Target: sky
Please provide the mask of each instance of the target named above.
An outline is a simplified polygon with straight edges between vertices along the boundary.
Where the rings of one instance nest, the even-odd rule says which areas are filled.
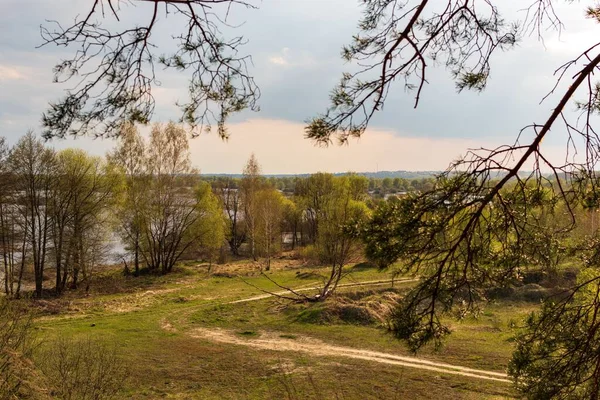
[[[489,85],[483,93],[465,92],[458,94],[447,70],[440,66],[432,69],[418,109],[413,108],[413,93],[404,92],[402,85],[393,87],[384,109],[376,116],[364,136],[346,146],[318,147],[304,138],[304,121],[327,109],[329,92],[348,67],[340,57],[340,50],[356,32],[361,9],[359,0],[261,0],[258,10],[233,9],[228,19],[248,41],[244,49],[253,59],[252,73],[261,90],[260,113],[243,112],[229,123],[230,139],[225,143],[215,135],[202,135],[191,142],[192,163],[204,173],[239,173],[251,153],[255,153],[265,173],[295,173],[400,170],[442,170],[471,148],[490,147],[513,142],[522,127],[534,122],[541,123],[552,108],[552,97],[540,104],[540,100],[551,90],[555,82],[554,70],[577,55],[599,36],[599,27],[583,17],[588,2],[557,2],[557,10],[565,26],[561,33],[547,31],[542,42],[535,37],[527,37],[512,51],[496,54],[492,61],[492,73]],[[69,55],[69,49],[46,47],[38,48],[42,41],[39,32],[40,25],[51,19],[66,24],[87,10],[91,2],[87,0],[0,0],[0,134],[13,143],[28,130],[41,131],[40,119],[49,102],[56,101],[69,86],[52,83],[52,66]],[[174,102],[186,99],[186,77],[171,72],[157,71],[162,84],[153,91],[157,104],[154,121],[177,120],[180,115]],[[114,146],[114,141],[81,137],[49,142],[55,148],[80,147],[100,156]],[[122,24],[144,23],[149,17],[149,4],[123,5]],[[542,143],[548,154],[557,159],[565,156],[565,134],[558,129]],[[509,20],[523,20],[523,0],[501,0],[501,9]],[[152,40],[161,48],[169,47],[169,31],[174,21],[162,17]]]

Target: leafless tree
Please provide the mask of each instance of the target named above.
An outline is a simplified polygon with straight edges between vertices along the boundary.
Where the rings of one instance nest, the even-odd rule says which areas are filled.
[[[220,199],[225,211],[228,222],[229,233],[226,235],[231,253],[237,256],[241,245],[246,241],[246,231],[243,220],[243,208],[241,198],[241,193],[239,189],[239,185],[235,184],[233,179],[228,178],[225,180],[220,180],[215,183],[215,190]]]
[[[258,233],[257,230],[257,222],[259,211],[257,197],[263,185],[261,174],[261,168],[254,154],[251,154],[243,170],[243,177],[240,184],[241,196],[244,214],[243,214],[246,233],[249,241],[251,257],[256,261],[257,260],[256,241]]]

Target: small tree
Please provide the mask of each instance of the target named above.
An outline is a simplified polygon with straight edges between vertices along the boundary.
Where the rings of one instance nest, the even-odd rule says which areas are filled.
[[[258,210],[257,197],[262,185],[261,172],[260,166],[254,154],[251,155],[244,168],[241,186],[242,201],[244,209],[244,220],[249,241],[250,241],[250,250],[252,258],[256,261],[257,257],[256,246],[256,239],[258,234],[257,229]]]
[[[116,213],[119,224],[118,232],[133,256],[134,272],[137,277],[140,270],[140,256],[142,236],[142,211],[147,200],[147,165],[145,157],[146,150],[144,140],[133,123],[127,122],[121,127],[118,144],[114,151],[108,154],[107,159],[121,168],[126,178],[126,184],[124,194],[118,207]]]
[[[239,255],[239,249],[246,239],[246,233],[245,224],[243,220],[243,208],[239,186],[234,179],[229,178],[215,182],[215,190],[221,202],[226,214],[228,231],[226,237],[231,252],[235,255]]]
[[[191,236],[195,238],[195,243],[192,244],[192,248],[202,254],[211,264],[221,248],[225,239],[226,220],[222,213],[221,205],[217,196],[213,193],[210,184],[201,181],[195,189],[196,205],[198,215],[198,219],[192,228]]]
[[[85,400],[105,400],[117,398],[118,393],[127,377],[124,364],[120,358],[115,347],[103,344],[91,338],[70,340],[62,338],[50,343],[38,358],[43,373],[51,388],[52,397],[64,400],[78,399]]]
[[[369,214],[369,210],[364,202],[357,200],[359,193],[352,191],[351,178],[344,177],[334,180],[334,190],[327,196],[323,206],[316,243],[317,251],[322,262],[330,267],[330,274],[323,280],[323,285],[318,294],[312,300],[322,301],[333,294],[343,276],[343,267],[360,254],[359,241],[353,233],[356,225],[360,224]]]
[[[325,212],[326,203],[328,202],[334,190],[334,179],[333,175],[324,173],[316,173],[304,180],[298,182],[296,186],[296,192],[298,196],[298,202],[303,208],[308,227],[308,234],[309,238],[313,243],[317,240],[320,224]]]
[[[285,232],[291,233],[292,237],[292,250],[295,249],[298,242],[298,234],[301,230],[303,212],[302,208],[297,205],[295,201],[287,198],[283,198],[283,223]]]
[[[344,275],[343,271],[345,265],[361,254],[360,243],[356,234],[357,227],[368,217],[370,211],[364,202],[359,200],[365,196],[363,192],[355,190],[352,178],[347,176],[336,178],[329,174],[319,174],[311,176],[305,183],[305,187],[299,190],[304,195],[303,204],[308,205],[307,211],[313,223],[312,228],[317,228],[314,244],[320,262],[329,267],[329,271],[323,278],[321,287],[316,295],[307,295],[294,291],[287,287],[279,286],[290,291],[293,296],[282,296],[297,301],[323,301],[333,294]]]
[[[265,258],[265,269],[270,271],[271,263],[271,256],[280,249],[281,241],[281,229],[282,225],[284,208],[286,203],[284,197],[276,190],[271,188],[267,188],[260,191],[256,197],[257,224],[256,235],[257,252]]]

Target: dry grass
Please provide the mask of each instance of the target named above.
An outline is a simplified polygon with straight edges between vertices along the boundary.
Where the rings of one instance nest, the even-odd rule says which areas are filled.
[[[342,323],[367,326],[388,326],[389,317],[395,305],[397,305],[402,296],[399,290],[386,288],[382,289],[376,289],[339,293],[335,295],[326,302],[313,306],[301,311],[299,315],[299,320],[303,322],[322,324],[331,324]]]

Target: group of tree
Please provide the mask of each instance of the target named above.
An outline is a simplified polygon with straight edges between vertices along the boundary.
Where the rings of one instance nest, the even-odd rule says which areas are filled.
[[[421,192],[425,192],[431,189],[436,181],[433,177],[419,178],[402,178],[398,177],[392,178],[388,177],[384,178],[367,177],[368,181],[368,188],[370,197],[379,198],[387,194],[403,194],[416,191]],[[297,185],[301,185],[303,180],[309,179],[310,175],[290,176],[265,176],[264,179],[267,185],[282,192],[287,195],[294,195]],[[203,180],[210,182],[213,186],[218,185],[230,186],[234,188],[238,188],[243,178],[236,175],[227,176],[227,175],[202,176]],[[353,173],[346,173],[344,174],[336,174],[336,176],[349,175]]]
[[[172,122],[166,125],[155,124],[152,129],[147,143],[133,124],[125,125],[116,148],[107,158],[121,168],[125,176],[125,182],[122,199],[117,209],[120,236],[133,259],[134,274],[139,274],[141,263],[150,271],[157,271],[164,274],[170,272],[181,258],[201,254],[211,260],[221,246],[224,236],[224,221],[220,205],[209,184],[188,178],[196,173],[191,164],[187,131]]]
[[[218,200],[207,183],[189,179],[188,174],[192,173],[187,133],[174,124],[154,125],[147,144],[133,125],[125,124],[116,149],[105,158],[91,156],[82,150],[69,149],[56,151],[47,146],[31,132],[25,135],[10,149],[3,138],[0,144],[0,172],[2,188],[0,198],[0,248],[4,291],[8,296],[19,297],[23,289],[23,283],[32,273],[37,298],[42,296],[49,273],[54,273],[54,290],[58,295],[67,288],[76,288],[82,283],[89,285],[91,275],[97,267],[108,262],[115,233],[123,240],[127,254],[122,255],[126,265],[132,264],[136,275],[142,268],[163,273],[170,272],[181,257],[201,255],[208,259],[220,248],[223,240],[225,223]]]
[[[280,251],[285,237],[292,249],[299,245],[305,247],[304,253],[309,255],[314,261],[331,267],[330,273],[324,277],[323,284],[319,294],[311,297],[294,293],[295,299],[303,301],[310,300],[323,300],[332,294],[343,275],[343,267],[348,263],[362,254],[357,237],[347,232],[349,226],[360,223],[367,219],[370,211],[367,205],[368,195],[368,178],[352,174],[340,176],[326,173],[318,173],[296,180],[293,193],[285,193],[272,186],[272,182],[261,175],[261,169],[253,154],[245,166],[241,180],[237,181],[233,178],[213,180],[214,191],[219,195],[228,220],[227,239],[231,253],[237,256],[241,255],[242,245],[246,245],[248,256],[255,260],[263,260],[264,270],[270,270],[272,255]]]
[[[263,257],[265,269],[270,270],[271,256],[280,250],[289,219],[289,209],[293,206],[293,202],[286,197],[282,191],[273,186],[273,181],[261,176],[261,168],[256,157],[252,154],[244,167],[242,179],[226,178],[212,181],[213,190],[219,197],[227,219],[227,231],[226,238],[231,253],[236,256],[240,256],[240,249],[244,243],[248,248],[248,255],[255,261]]]
[[[7,295],[18,297],[21,293],[24,274],[33,272],[36,296],[42,296],[45,273],[52,268],[55,273],[55,289],[58,294],[68,287],[76,287],[82,281],[89,284],[89,278],[95,267],[105,261],[105,246],[109,237],[109,210],[118,202],[118,188],[121,183],[121,176],[118,170],[101,158],[91,156],[80,150],[69,149],[57,152],[47,147],[31,133],[27,133],[10,149],[2,139],[0,163],[2,171],[2,195],[0,199],[0,250],[2,254],[4,289]]]
[[[261,260],[266,270],[270,269],[272,256],[280,251],[285,241],[294,249],[298,246],[309,246],[312,257],[337,269],[331,279],[337,283],[341,277],[341,269],[355,251],[353,243],[357,240],[341,233],[348,222],[366,217],[373,198],[368,191],[374,180],[354,174],[336,175],[322,173],[294,178],[291,193],[278,189],[277,181],[263,176],[257,159],[252,154],[239,178],[205,179],[192,167],[187,133],[179,124],[154,124],[146,138],[132,122],[121,125],[115,148],[104,158],[91,156],[84,151],[71,149],[55,151],[30,132],[10,149],[4,140],[0,143],[0,171],[2,190],[0,197],[0,241],[2,256],[4,292],[17,298],[21,293],[24,280],[33,275],[36,296],[42,296],[49,275],[53,274],[54,291],[59,294],[68,288],[76,288],[83,282],[88,288],[92,272],[109,259],[116,235],[125,251],[120,257],[127,271],[139,276],[141,269],[164,274],[170,272],[181,258],[213,260],[221,253],[225,242],[233,256],[240,256],[242,245],[253,260]]]

